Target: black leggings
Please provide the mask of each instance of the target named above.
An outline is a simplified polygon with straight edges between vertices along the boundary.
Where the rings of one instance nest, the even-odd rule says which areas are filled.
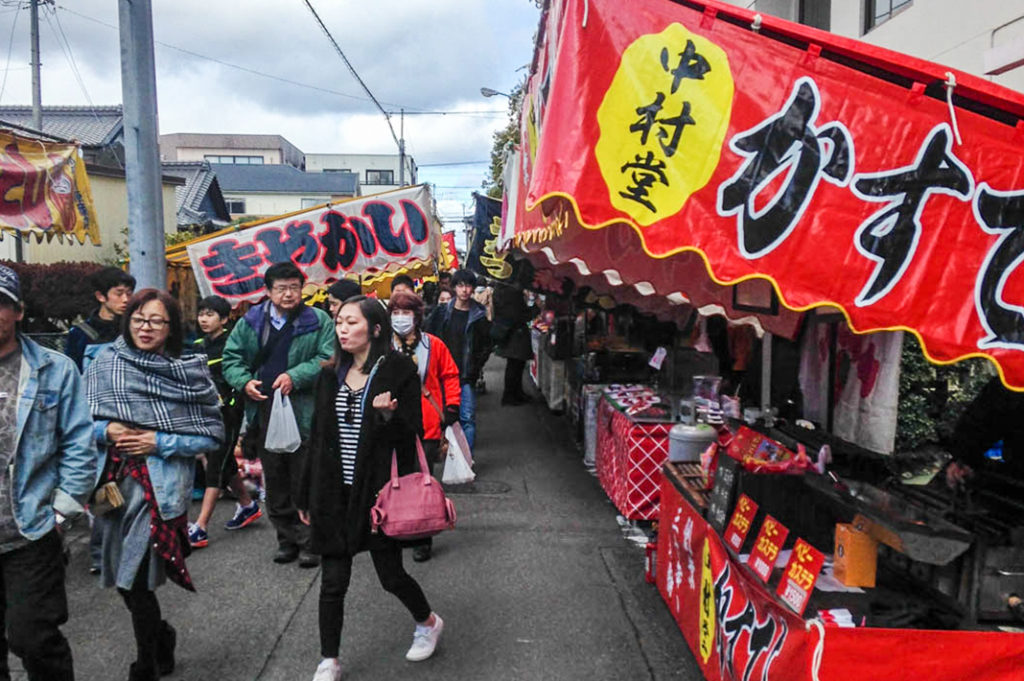
[[[155,591],[148,589],[148,582],[150,555],[148,551],[140,565],[130,590],[117,589],[130,612],[137,649],[137,662],[140,667],[148,669],[155,665],[159,638],[163,629],[161,609]]]
[[[338,658],[344,615],[344,601],[351,578],[353,557],[348,555],[335,556],[325,555],[322,561],[322,580],[319,601],[319,625],[321,645],[321,655],[326,658]],[[420,586],[403,568],[401,547],[396,544],[384,549],[369,551],[381,585],[385,590],[397,596],[410,612],[416,622],[424,622],[430,617],[431,609]]]

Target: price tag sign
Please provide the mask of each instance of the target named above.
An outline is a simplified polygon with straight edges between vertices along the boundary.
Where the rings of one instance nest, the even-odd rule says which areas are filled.
[[[782,548],[788,535],[788,529],[778,521],[771,516],[767,515],[756,538],[753,549],[748,558],[748,564],[763,581],[767,583]]]
[[[666,348],[659,346],[655,351],[649,361],[649,365],[656,370],[660,370],[663,363],[667,356],[667,352]]]
[[[824,562],[824,555],[802,539],[798,539],[779,585],[777,593],[798,615],[802,615],[812,592],[817,578]]]
[[[725,534],[725,541],[735,551],[739,552],[749,531],[758,509],[758,505],[745,494],[741,494],[736,504],[735,509]]]

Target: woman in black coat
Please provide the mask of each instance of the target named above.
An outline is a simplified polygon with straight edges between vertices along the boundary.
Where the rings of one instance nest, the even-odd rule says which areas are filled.
[[[370,513],[377,493],[389,479],[392,453],[396,454],[400,476],[413,472],[417,464],[416,443],[422,427],[420,383],[414,362],[391,348],[391,327],[385,310],[379,302],[359,295],[344,302],[335,320],[337,342],[333,359],[324,367],[317,383],[309,451],[297,500],[301,520],[311,526],[312,550],[323,557],[319,615],[322,660],[313,681],[335,681],[341,677],[339,654],[345,596],[351,576],[353,556],[368,549],[382,586],[401,600],[417,622],[413,643],[406,656],[412,662],[432,656],[444,624],[432,611],[420,587],[402,566],[402,545],[396,540],[371,532]]]

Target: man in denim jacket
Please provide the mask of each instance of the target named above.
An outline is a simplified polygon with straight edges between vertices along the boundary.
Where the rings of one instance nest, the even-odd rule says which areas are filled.
[[[7,658],[8,648],[21,658],[30,680],[63,681],[73,679],[71,648],[59,628],[68,618],[64,558],[58,526],[62,519],[79,515],[96,482],[98,457],[92,438],[92,421],[77,367],[68,357],[46,349],[16,332],[23,313],[19,279],[13,270],[0,265],[0,608],[9,640],[0,635],[0,681],[10,680]]]

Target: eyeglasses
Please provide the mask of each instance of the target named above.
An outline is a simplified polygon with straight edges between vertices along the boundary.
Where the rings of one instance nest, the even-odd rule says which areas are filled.
[[[271,288],[271,292],[276,294],[291,293],[299,293],[302,289],[302,285],[275,285]]]
[[[132,328],[140,329],[146,326],[154,330],[159,330],[169,323],[168,319],[156,317],[151,318],[135,317],[134,316],[130,318],[130,324]]]

